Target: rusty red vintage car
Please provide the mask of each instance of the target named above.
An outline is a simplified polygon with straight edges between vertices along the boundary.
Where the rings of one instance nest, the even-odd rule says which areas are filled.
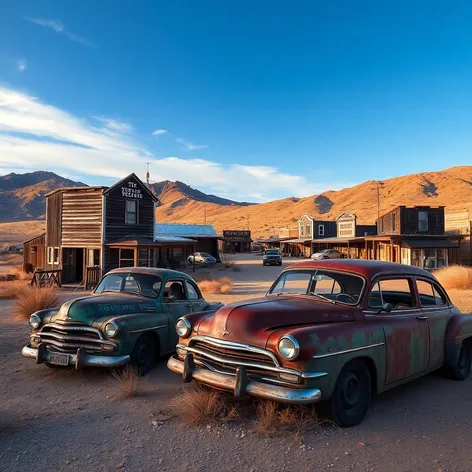
[[[325,404],[334,421],[341,426],[352,426],[362,421],[368,411],[372,395],[386,390],[440,368],[449,379],[464,380],[470,374],[472,354],[472,315],[459,312],[435,277],[426,271],[412,266],[376,261],[350,260],[326,260],[295,263],[286,268],[271,287],[266,297],[232,304],[211,312],[190,314],[179,319],[176,326],[179,337],[176,354],[168,360],[168,368],[182,375],[184,382],[195,381],[217,389],[232,391],[237,398],[246,395],[295,404],[307,404],[326,400]]]

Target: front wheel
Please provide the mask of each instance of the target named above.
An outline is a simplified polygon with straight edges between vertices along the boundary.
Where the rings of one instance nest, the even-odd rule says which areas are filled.
[[[452,379],[461,381],[467,379],[469,375],[471,370],[472,360],[472,349],[470,340],[465,340],[461,345],[457,361],[454,365],[450,365],[445,368],[445,372],[446,376]]]
[[[369,370],[364,362],[360,360],[353,360],[344,366],[337,380],[335,388],[331,397],[328,401],[328,407],[329,413],[334,422],[342,427],[347,427],[354,426],[362,422],[368,411],[371,399],[371,378]]]
[[[142,336],[137,342],[131,356],[131,364],[135,366],[141,376],[146,375],[154,366],[156,362],[157,358],[157,348],[156,344],[153,339],[149,336]]]

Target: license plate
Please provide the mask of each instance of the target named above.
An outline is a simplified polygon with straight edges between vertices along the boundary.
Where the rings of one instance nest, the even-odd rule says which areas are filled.
[[[54,354],[50,354],[49,361],[49,363],[55,365],[68,366],[69,362],[69,357],[68,355]]]

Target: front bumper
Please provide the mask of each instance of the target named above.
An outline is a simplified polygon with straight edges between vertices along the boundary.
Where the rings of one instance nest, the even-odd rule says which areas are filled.
[[[234,392],[235,398],[240,398],[247,395],[289,404],[309,404],[317,402],[321,399],[321,390],[314,388],[292,388],[259,382],[252,380],[248,377],[244,366],[237,367],[236,376],[232,376],[212,371],[195,365],[192,354],[186,354],[184,361],[180,360],[177,355],[173,355],[168,362],[168,368],[174,372],[182,375],[184,382],[190,382],[192,379],[215,388]]]
[[[130,355],[118,356],[104,356],[87,354],[83,348],[79,348],[75,354],[67,353],[69,365],[79,369],[86,367],[105,367],[112,368],[122,366],[130,362]],[[44,344],[39,344],[38,348],[34,348],[29,345],[25,346],[22,350],[22,356],[35,359],[37,364],[48,362],[52,354],[66,354],[64,353],[55,353],[48,350]]]
[[[268,265],[280,265],[282,262],[282,260],[278,259],[280,260],[275,259],[272,259],[268,260],[263,260],[263,264]]]

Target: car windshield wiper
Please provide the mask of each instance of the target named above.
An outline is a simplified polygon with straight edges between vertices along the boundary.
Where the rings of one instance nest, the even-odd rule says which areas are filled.
[[[332,300],[327,297],[324,296],[320,294],[312,292],[309,292],[310,295],[320,298],[329,302],[333,304],[339,303],[335,300]]]

